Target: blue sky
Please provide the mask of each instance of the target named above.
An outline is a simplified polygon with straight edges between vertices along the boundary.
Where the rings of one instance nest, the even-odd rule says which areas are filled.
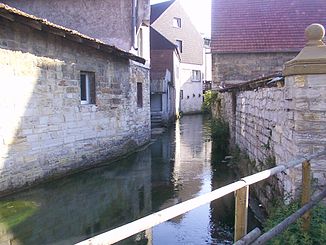
[[[192,21],[195,26],[200,33],[204,33],[206,37],[210,37],[210,29],[211,23],[210,19],[211,15],[211,0],[179,0],[185,10],[188,14]],[[150,0],[151,4],[168,1],[166,0]]]

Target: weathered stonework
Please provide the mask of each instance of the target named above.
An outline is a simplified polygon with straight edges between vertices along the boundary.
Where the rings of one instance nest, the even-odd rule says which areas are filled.
[[[273,74],[282,70],[283,64],[288,61],[295,57],[298,52],[286,52],[254,53],[216,53],[212,52],[213,83],[213,87],[217,88],[220,83],[231,84],[248,81],[254,79],[268,75]]]
[[[326,47],[321,41],[323,36],[321,33],[314,44],[308,37],[308,44],[295,59],[285,64],[284,74],[286,74],[284,87],[276,88],[260,88],[248,91],[233,90],[229,92],[221,93],[213,111],[214,115],[228,121],[231,133],[231,141],[237,145],[256,163],[255,167],[257,172],[270,167],[263,164],[274,158],[276,164],[284,164],[301,156],[318,152],[326,148],[326,71],[322,69],[326,63]],[[285,173],[277,176],[285,192],[296,195],[301,187],[301,167],[289,170]],[[311,160],[314,184],[318,188],[326,186],[326,156]]]
[[[61,175],[75,169],[85,168],[105,160],[112,159],[128,152],[149,141],[150,137],[150,111],[149,70],[128,60],[109,55],[98,50],[42,31],[38,31],[21,24],[0,18],[0,69],[2,73],[0,96],[2,100],[0,106],[0,194],[28,185],[52,176]],[[82,105],[80,99],[80,71],[95,72],[96,104],[90,104]],[[143,107],[137,107],[137,83],[142,83],[143,99]]]

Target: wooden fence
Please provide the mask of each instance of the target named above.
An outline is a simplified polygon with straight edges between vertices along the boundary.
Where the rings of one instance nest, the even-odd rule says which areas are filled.
[[[305,221],[303,229],[308,230],[310,225],[310,215],[309,210],[326,196],[326,189],[317,196],[310,200],[311,172],[310,160],[326,155],[326,149],[324,151],[304,157],[252,175],[244,178],[238,181],[197,197],[155,213],[94,237],[78,243],[78,245],[111,244],[115,243],[171,219],[212,201],[220,198],[230,193],[235,192],[236,202],[235,209],[235,228],[234,241],[238,244],[263,244],[283,231],[292,223],[302,216]],[[302,163],[302,182],[303,186],[302,197],[302,208],[290,216],[277,226],[268,232],[262,235],[258,228],[247,234],[247,221],[249,190],[249,186],[266,179],[274,175],[295,167]]]

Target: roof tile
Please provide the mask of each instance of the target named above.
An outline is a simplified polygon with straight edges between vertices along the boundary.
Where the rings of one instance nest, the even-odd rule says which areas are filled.
[[[326,0],[290,0],[286,1],[282,0],[214,0],[212,3],[212,40],[211,47],[213,52],[245,52],[294,51],[299,51],[305,45],[304,31],[307,26],[313,23],[319,23],[326,26]]]

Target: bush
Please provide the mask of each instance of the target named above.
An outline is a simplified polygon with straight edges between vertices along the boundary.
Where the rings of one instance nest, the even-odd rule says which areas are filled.
[[[216,153],[221,153],[221,155],[225,154],[228,152],[229,138],[229,128],[228,123],[225,122],[225,121],[218,119],[214,119],[216,120],[212,120],[211,131],[212,145],[213,149],[213,154]]]
[[[209,90],[205,92],[204,97],[204,103],[203,101],[202,107],[201,109],[203,113],[207,113],[210,114],[211,112],[211,108],[212,104],[217,97],[217,93],[215,93],[210,90]]]
[[[312,216],[310,230],[309,232],[303,232],[301,229],[302,220],[300,219],[295,223],[291,225],[282,233],[278,236],[271,240],[268,244],[275,245],[282,244],[286,244],[319,245],[326,244],[326,207],[321,205],[320,205],[312,209]],[[271,214],[264,225],[265,232],[271,229],[300,208],[299,202],[295,201],[289,205],[281,204],[279,201],[274,207],[271,212]]]

